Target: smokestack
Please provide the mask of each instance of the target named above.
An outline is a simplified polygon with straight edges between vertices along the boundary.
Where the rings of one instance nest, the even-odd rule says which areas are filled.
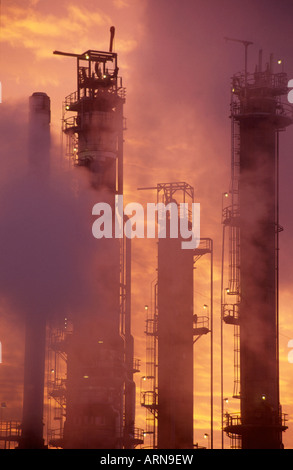
[[[43,429],[44,374],[45,368],[46,324],[45,312],[33,311],[26,314],[26,318],[24,379],[22,433],[19,448],[24,449],[39,449],[44,448]],[[48,176],[50,152],[50,98],[44,93],[34,93],[29,100],[29,146],[28,151],[29,169],[29,173],[39,180],[43,181]]]

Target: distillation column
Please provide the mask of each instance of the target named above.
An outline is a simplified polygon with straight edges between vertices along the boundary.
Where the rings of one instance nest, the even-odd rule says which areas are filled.
[[[44,382],[45,364],[46,338],[46,312],[35,311],[26,313],[25,334],[24,384],[23,405],[22,432],[19,447],[24,449],[33,448],[33,449],[44,448],[43,429]],[[29,176],[32,176],[34,185],[40,184],[43,185],[48,177],[50,162],[50,98],[44,93],[34,93],[29,100],[29,153],[28,157],[29,163]]]
[[[292,113],[281,101],[281,96],[287,94],[287,78],[285,73],[273,74],[272,59],[265,72],[261,68],[261,63],[254,74],[245,76],[237,75],[233,77],[232,118],[238,123],[240,138],[239,171],[240,277],[241,281],[239,313],[240,337],[240,377],[241,425],[231,426],[227,430],[241,435],[243,449],[282,449],[282,432],[285,428],[283,425],[279,397],[278,348],[278,304],[277,300],[278,286],[278,196],[277,192],[278,182],[278,132],[292,123]]]
[[[90,311],[83,311],[73,319],[73,332],[67,355],[66,418],[64,433],[63,448],[104,448],[112,449],[126,447],[131,448],[134,442],[134,429],[135,387],[133,379],[133,339],[130,332],[130,244],[116,237],[113,231],[113,238],[96,240],[98,255],[95,277],[97,307]],[[88,169],[91,185],[96,191],[95,203],[102,202],[109,204],[115,215],[115,194],[123,195],[123,130],[124,126],[123,109],[125,94],[121,79],[118,75],[117,54],[112,52],[111,47],[114,31],[111,27],[111,40],[109,53],[90,50],[80,55],[55,51],[55,54],[77,57],[77,91],[65,98],[65,111],[71,115],[64,118],[64,131],[69,137],[69,145],[75,165]],[[121,272],[124,276],[121,283]]]
[[[193,250],[181,248],[182,237],[170,238],[170,219],[167,217],[167,227],[166,238],[159,238],[158,245],[158,398],[158,449],[193,449],[193,444],[193,259],[194,255]],[[176,184],[172,188],[172,183],[165,186],[164,204],[168,204],[172,202],[177,206],[174,196]]]

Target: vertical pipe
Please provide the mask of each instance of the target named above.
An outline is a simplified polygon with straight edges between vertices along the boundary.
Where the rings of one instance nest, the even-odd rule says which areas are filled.
[[[110,31],[110,39],[109,52],[112,52],[113,50],[113,44],[115,33],[115,27],[113,26],[111,26]]]
[[[77,58],[77,99],[80,100],[80,92],[79,77],[79,73],[80,67],[79,65],[80,61],[78,57]]]
[[[126,254],[125,258],[126,268],[126,277],[125,281],[126,289],[125,322],[125,351],[126,373],[125,396],[125,448],[134,448],[134,440],[135,406],[135,393],[136,389],[133,377],[134,343],[131,333],[131,239],[126,238],[125,242],[126,244]]]
[[[211,306],[211,449],[213,449],[213,240],[210,240],[211,244],[211,259],[210,263],[211,275],[211,292],[210,294],[211,298],[210,302]]]
[[[276,319],[277,331],[276,335],[277,347],[277,379],[279,385],[279,129],[276,132]],[[279,390],[278,388],[278,401],[280,404]]]
[[[121,102],[117,107],[117,111],[119,123],[118,136],[118,148],[117,152],[118,168],[118,179],[117,184],[118,194],[123,194],[123,145],[124,141],[123,136],[123,105]]]
[[[224,372],[223,359],[223,320],[223,287],[224,265],[224,258],[225,230],[225,225],[223,225],[222,236],[222,257],[221,278],[221,362],[221,416],[221,448],[224,449],[224,432],[223,411],[224,413],[223,404],[223,376]]]

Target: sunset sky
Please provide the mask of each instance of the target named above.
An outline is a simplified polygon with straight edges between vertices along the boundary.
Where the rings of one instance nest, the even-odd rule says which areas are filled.
[[[1,0],[0,79],[2,86],[2,102],[0,106],[0,138],[1,146],[0,181],[2,188],[13,181],[23,163],[22,157],[27,117],[28,96],[37,91],[47,93],[51,99],[51,130],[54,141],[54,165],[67,169],[68,165],[62,154],[61,141],[62,102],[67,95],[76,90],[76,63],[74,59],[53,55],[53,50],[80,53],[90,50],[109,50],[110,26],[116,27],[114,51],[118,53],[119,74],[127,91],[124,112],[127,122],[124,152],[124,179],[125,203],[135,201],[144,204],[157,200],[155,192],[136,191],[140,187],[156,186],[160,182],[185,181],[195,188],[195,202],[201,203],[201,236],[213,238],[214,244],[214,447],[221,447],[220,383],[220,291],[222,230],[221,221],[222,194],[229,189],[231,148],[229,111],[231,75],[244,69],[244,47],[238,43],[225,41],[224,36],[252,41],[248,58],[249,71],[253,72],[258,61],[258,50],[263,49],[264,63],[268,62],[270,53],[274,53],[275,71],[284,67],[289,79],[293,78],[293,4],[290,0],[64,0]],[[283,434],[285,448],[293,448],[293,364],[288,361],[288,341],[293,338],[293,276],[292,159],[293,125],[280,138],[280,224],[285,228],[280,237],[280,387],[283,411],[289,415],[289,429]],[[21,417],[21,391],[23,348],[23,335],[21,314],[8,296],[2,295],[0,305],[0,337],[3,353],[3,362],[0,366],[0,402],[7,402],[6,417],[12,419]],[[151,240],[141,239],[132,242],[132,316],[135,356],[142,360],[142,369],[137,378],[137,426],[144,428],[145,411],[139,406],[140,378],[145,372],[144,304],[151,305],[151,284],[156,276],[157,259],[156,244]],[[204,433],[210,433],[209,386],[210,339],[207,335],[195,344],[195,424],[194,441],[205,446]],[[203,314],[202,306],[209,303],[209,275],[208,260],[201,259],[195,271],[195,308],[198,315]],[[233,352],[231,348],[225,359],[225,396],[231,397],[233,392]],[[5,213],[5,205],[9,203],[7,193],[0,187],[0,219]],[[232,349],[232,330],[225,326],[225,338]],[[231,401],[226,408],[231,411],[238,406]],[[225,438],[225,447],[229,447],[229,440]]]

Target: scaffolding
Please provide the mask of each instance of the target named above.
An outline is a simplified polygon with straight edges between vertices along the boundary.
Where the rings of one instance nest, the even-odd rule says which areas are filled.
[[[64,424],[66,416],[66,396],[67,374],[67,354],[68,346],[72,338],[73,330],[73,322],[70,318],[65,317],[60,325],[51,324],[48,328],[47,335],[47,392],[48,406],[47,429],[47,442],[50,447],[62,448],[63,444],[63,440]],[[124,237],[120,242],[120,333],[125,343],[127,335],[129,337],[129,314],[130,300],[127,285],[129,285],[129,272],[126,263],[127,249],[126,244],[130,242]],[[140,372],[140,359],[128,355],[125,347],[124,352],[124,361],[126,373],[131,375]],[[132,441],[131,446],[136,447],[143,444],[145,431],[134,426],[131,431]],[[127,413],[123,412],[123,425],[120,438],[124,446],[126,442]],[[126,386],[124,383],[123,405],[126,410]]]
[[[234,111],[235,105],[233,87],[232,91],[231,112],[231,179],[229,193],[223,193],[222,210],[223,238],[222,243],[222,275],[221,298],[221,392],[222,436],[222,448],[223,446],[223,432],[225,424],[223,420],[227,418],[224,414],[223,405],[223,324],[230,325],[233,327],[233,390],[232,398],[240,399],[240,337],[239,314],[239,308],[241,296],[240,261],[240,220],[239,197],[240,155],[240,136],[239,121],[235,118]],[[241,448],[241,437],[231,432],[227,434],[231,440],[231,448]],[[228,279],[224,281],[225,245],[228,237]],[[224,206],[227,201],[228,205]]]
[[[7,421],[1,420],[0,423],[0,448],[5,449],[14,449],[18,447],[18,444],[21,437],[21,423],[22,422],[13,420],[11,421]]]
[[[74,54],[55,51],[54,54],[76,57],[77,61],[77,79],[78,89],[65,97],[62,108],[62,130],[66,137],[65,154],[76,166],[83,166],[93,169],[97,160],[100,164],[108,159],[114,159],[117,152],[116,140],[117,136],[117,130],[122,133],[126,128],[126,118],[120,114],[120,107],[125,103],[126,91],[122,83],[122,77],[118,76],[117,54],[113,52],[106,52],[89,50],[81,54]],[[93,126],[99,130],[94,139],[88,132]],[[119,169],[122,173],[122,162]],[[123,183],[120,179],[119,184]]]
[[[146,317],[145,324],[146,346],[146,375],[141,378],[141,406],[146,409],[145,428],[144,433],[146,441],[150,440],[149,447],[154,449],[157,448],[157,430],[158,408],[158,315],[157,292],[158,284],[156,282],[153,288],[154,294],[154,305],[150,308],[145,305]]]
[[[71,320],[65,317],[60,325],[49,325],[47,331],[47,375],[47,388],[48,411],[47,424],[47,442],[49,447],[53,447],[62,448],[63,444],[63,432],[66,415],[66,391],[67,369],[67,354],[68,348],[73,332],[73,325]]]

